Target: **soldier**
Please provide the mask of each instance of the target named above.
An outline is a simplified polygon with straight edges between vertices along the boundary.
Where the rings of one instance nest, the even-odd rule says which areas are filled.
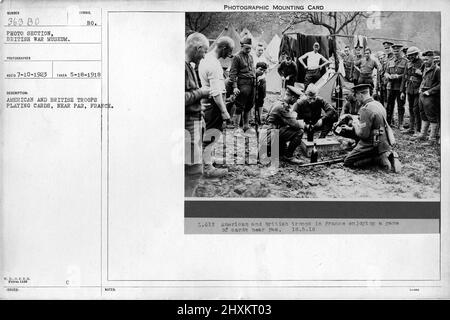
[[[349,46],[345,46],[344,51],[343,57],[343,61],[345,73],[345,79],[350,82],[354,81],[353,80],[353,71],[354,57],[350,52]]]
[[[338,115],[335,109],[331,105],[318,95],[318,88],[314,84],[310,84],[307,88],[306,93],[306,97],[295,103],[293,109],[297,114],[297,119],[300,119],[304,121],[306,125],[311,125],[314,130],[321,131],[320,138],[325,138],[332,129],[333,123],[338,120]]]
[[[344,158],[344,166],[356,168],[361,168],[373,165],[378,165],[388,171],[392,170],[398,174],[401,170],[401,165],[396,152],[392,151],[391,147],[393,138],[389,136],[390,128],[387,123],[386,116],[386,111],[382,105],[371,97],[369,91],[371,85],[365,84],[361,84],[353,88],[356,98],[362,105],[360,110],[359,121],[350,126],[345,124],[341,126],[342,130],[356,136],[358,141],[356,147]]]
[[[268,66],[267,63],[263,62],[258,62],[256,65],[256,69],[257,85],[256,89],[255,108],[255,112],[256,116],[255,121],[259,124],[261,124],[261,120],[262,110],[264,104],[264,100],[266,96],[266,81],[265,74],[267,70]]]
[[[367,47],[364,51],[364,57],[356,62],[354,67],[358,69],[359,75],[358,79],[357,84],[369,84],[373,87],[374,87],[373,78],[373,70],[375,69],[379,70],[378,64],[375,60],[371,58],[371,49]]]
[[[403,130],[402,133],[419,134],[421,126],[421,122],[419,110],[419,88],[422,81],[422,69],[423,61],[419,57],[419,49],[414,46],[408,48],[406,53],[408,61],[402,81],[401,88],[401,99],[404,100],[406,95],[409,107],[410,120],[410,124],[408,129]]]
[[[304,85],[306,89],[310,83],[316,83],[321,77],[321,69],[331,63],[324,56],[319,53],[320,46],[318,42],[313,43],[313,51],[308,52],[297,59],[306,71]],[[307,59],[305,65],[304,59]],[[322,64],[320,63],[322,60]]]
[[[245,132],[249,127],[249,114],[251,109],[253,108],[255,91],[255,67],[252,55],[250,54],[252,47],[252,39],[249,37],[244,37],[241,41],[241,51],[233,57],[230,70],[229,78],[233,88],[233,92],[236,97],[235,103],[236,105],[236,119],[235,123],[239,126],[241,121],[241,117],[243,113],[243,128]]]
[[[358,102],[353,94],[348,94],[345,99],[346,99],[346,101],[343,108],[343,114],[348,114],[355,115],[359,114],[359,110],[361,106],[359,102]]]
[[[384,51],[386,55],[386,61],[387,61],[394,57],[393,56],[392,46],[395,44],[389,41],[384,41],[383,43]]]
[[[363,47],[359,46],[358,46],[356,47],[355,48],[355,54],[353,72],[352,77],[354,85],[357,85],[360,74],[359,68],[355,68],[355,66],[359,65],[361,62],[362,57],[363,59],[363,55],[362,51]]]
[[[427,51],[423,53],[424,60],[422,80],[419,89],[419,108],[422,121],[420,134],[414,139],[419,140],[426,140],[428,134],[428,130],[430,127],[430,133],[427,144],[432,146],[437,142],[438,124],[440,120],[440,69],[437,65],[433,63],[434,56],[433,51]]]
[[[283,81],[284,87],[282,88],[286,88],[289,85],[293,86],[297,77],[298,71],[296,64],[294,61],[292,61],[291,57],[285,53],[283,53],[281,57],[281,62],[277,70]]]
[[[383,42],[385,56],[384,57],[383,62],[379,61],[381,62],[381,66],[377,83],[377,91],[379,91],[380,101],[386,109],[387,95],[387,80],[384,76],[385,72],[386,72],[387,62],[393,57],[391,45],[392,47],[393,43],[388,41]]]
[[[199,76],[203,87],[207,88],[211,91],[209,97],[202,100],[205,116],[205,126],[206,130],[203,138],[204,158],[204,172],[205,176],[215,177],[227,175],[227,170],[214,168],[212,156],[213,151],[212,144],[220,137],[224,122],[229,121],[230,117],[225,104],[225,96],[226,90],[222,67],[218,58],[225,58],[230,56],[234,47],[234,41],[230,38],[225,36],[218,39],[216,48],[208,53],[199,65]]]
[[[186,39],[185,56],[185,195],[189,197],[193,195],[199,179],[203,172],[202,151],[202,124],[201,99],[209,96],[210,91],[206,88],[200,88],[200,84],[195,71],[190,63],[198,64],[200,60],[204,57],[209,47],[209,43],[207,39],[203,34],[197,33],[193,33]]]
[[[439,68],[440,66],[440,55],[435,55],[434,58],[434,62]]]
[[[401,51],[401,53],[402,57],[407,58],[407,51],[409,48],[405,46],[404,46]]]
[[[264,50],[265,51],[263,43],[258,43],[254,53],[252,53],[253,59],[253,60],[255,67],[258,62],[263,62],[267,64],[268,64],[268,62],[264,54]]]
[[[383,106],[386,100],[386,89],[382,82],[383,82],[384,75],[383,74],[384,64],[386,60],[386,55],[383,51],[379,51],[378,53],[377,51],[377,58],[379,62],[379,68],[377,71],[377,78],[375,91],[376,95],[374,95],[375,100],[379,101]],[[384,86],[384,91],[383,89]]]
[[[300,160],[294,157],[294,152],[301,143],[304,125],[304,121],[296,119],[295,115],[292,111],[292,106],[303,94],[302,89],[292,86],[287,86],[287,89],[282,101],[277,101],[271,109],[267,118],[267,124],[263,126],[263,129],[267,130],[267,134],[262,135],[260,145],[266,144],[268,147],[270,144],[271,129],[279,129],[279,144],[280,148],[279,153],[281,157],[281,160],[295,164],[301,164]],[[286,146],[288,142],[290,146]]]
[[[401,99],[401,85],[407,63],[407,60],[401,56],[401,51],[402,45],[397,44],[392,46],[393,52],[393,58],[389,60],[386,65],[386,69],[384,77],[387,79],[387,120],[390,126],[391,125],[395,107],[395,102],[397,102],[398,114],[398,128],[402,128],[403,124],[405,109],[404,107],[405,101]]]

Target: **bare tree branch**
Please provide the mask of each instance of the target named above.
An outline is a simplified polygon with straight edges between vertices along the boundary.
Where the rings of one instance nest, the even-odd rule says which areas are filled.
[[[202,32],[206,29],[208,28],[211,23],[212,19],[212,15],[209,15],[209,17],[207,21],[203,27],[202,26],[198,32]]]
[[[360,15],[361,15],[361,12],[355,12],[351,17],[341,24],[341,25],[336,31],[336,33],[338,33],[347,25],[353,21],[354,21],[354,19]]]

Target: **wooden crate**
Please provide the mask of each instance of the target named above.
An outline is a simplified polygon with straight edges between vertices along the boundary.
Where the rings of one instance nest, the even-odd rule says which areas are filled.
[[[328,152],[337,151],[341,150],[341,145],[339,141],[331,137],[326,137],[328,138],[317,138],[312,142],[307,141],[306,138],[302,139],[301,148],[302,151],[305,156],[310,157],[312,149],[313,149],[314,143],[316,143],[316,147],[319,153],[319,155],[322,154],[322,155],[328,153]]]

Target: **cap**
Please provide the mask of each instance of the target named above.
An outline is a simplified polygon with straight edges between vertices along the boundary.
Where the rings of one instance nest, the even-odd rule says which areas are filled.
[[[432,50],[428,50],[424,52],[423,51],[422,56],[434,56],[434,52]]]
[[[408,48],[406,53],[407,55],[411,55],[414,54],[419,53],[419,49],[417,47],[413,46]]]
[[[259,62],[256,64],[256,68],[261,68],[265,70],[267,70],[268,67],[266,63],[264,62]]]
[[[304,95],[303,94],[303,90],[302,90],[299,88],[292,86],[288,85],[287,88],[290,92],[298,96]]]
[[[406,54],[406,53],[408,49],[408,47],[403,47],[402,50],[405,54]]]
[[[311,83],[312,84],[309,84],[306,90],[306,95],[311,96],[316,96],[318,92],[318,90],[317,86]]]
[[[246,36],[242,38],[240,42],[242,46],[243,45],[247,45],[251,46],[252,44],[252,39],[249,37]]]
[[[320,48],[320,44],[317,42],[316,42],[312,45],[315,46],[319,46]]]
[[[360,84],[356,85],[352,88],[355,93],[358,92],[364,91],[365,90],[369,90],[372,86],[369,84]]]
[[[382,45],[386,47],[390,47],[395,44],[389,41],[385,41],[381,44],[384,44]]]
[[[396,51],[403,47],[403,45],[399,44],[394,44],[393,46],[392,44],[392,49]]]

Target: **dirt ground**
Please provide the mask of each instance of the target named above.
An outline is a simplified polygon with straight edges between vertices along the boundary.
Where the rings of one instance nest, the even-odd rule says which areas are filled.
[[[359,169],[352,169],[344,167],[342,163],[301,168],[295,165],[280,163],[278,170],[272,170],[268,167],[260,164],[245,164],[227,163],[219,166],[228,167],[229,173],[225,178],[208,179],[201,178],[194,195],[196,197],[212,197],[235,198],[250,197],[257,198],[262,197],[275,198],[366,199],[370,198],[391,200],[412,199],[431,199],[435,200],[440,198],[440,146],[426,146],[409,140],[410,135],[402,134],[398,129],[394,128],[397,143],[394,148],[398,153],[403,166],[401,174],[387,173],[377,168]],[[268,94],[265,101],[265,111],[277,99],[278,95]],[[322,155],[323,160],[333,157],[345,155],[346,151],[342,150],[329,155]],[[237,163],[243,163],[243,150],[236,152],[235,159]],[[304,157],[298,148],[297,156],[305,162],[309,162],[308,158]],[[228,129],[223,133],[228,136],[233,134],[233,129]],[[216,157],[221,145],[217,143]],[[408,110],[405,121],[409,121]]]

